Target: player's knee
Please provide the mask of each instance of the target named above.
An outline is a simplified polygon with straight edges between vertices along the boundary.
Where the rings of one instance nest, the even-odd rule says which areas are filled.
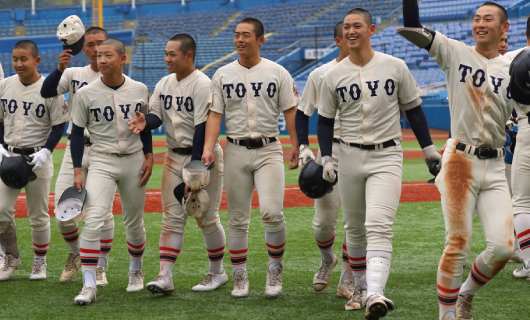
[[[183,224],[179,224],[171,223],[164,222],[162,225],[162,230],[168,233],[174,233],[183,234],[184,232],[184,226]]]
[[[513,245],[512,245],[508,243],[504,244],[497,244],[493,245],[489,248],[488,248],[491,254],[492,261],[493,260],[497,262],[505,262],[509,260],[512,256],[514,252],[514,250]]]
[[[77,226],[74,220],[65,221],[61,221],[57,220],[58,223],[57,224],[59,229],[61,233],[64,233],[72,231],[77,228]]]
[[[134,239],[139,238],[145,238],[145,229],[143,223],[139,224],[127,227],[126,230],[127,239],[134,238]]]
[[[272,225],[279,224],[283,223],[284,219],[283,212],[280,210],[272,210],[268,208],[264,208],[261,210],[262,220],[265,225]]]
[[[265,221],[264,219],[264,228],[266,232],[278,232],[282,231],[285,227],[284,221],[283,220],[283,216],[282,219],[277,220],[273,221]]]
[[[34,218],[30,218],[30,225],[32,230],[35,231],[44,231],[50,229],[50,220],[48,216],[44,217]]]

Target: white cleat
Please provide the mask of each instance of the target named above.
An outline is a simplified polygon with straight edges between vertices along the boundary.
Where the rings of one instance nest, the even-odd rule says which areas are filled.
[[[239,298],[248,297],[249,293],[249,282],[248,278],[247,271],[243,269],[244,270],[238,270],[234,271],[233,278],[234,285],[231,294],[232,297]]]
[[[366,300],[366,290],[363,290],[359,288],[355,288],[351,296],[348,300],[345,305],[345,310],[349,311],[354,310],[359,310],[365,307]]]
[[[319,270],[314,274],[313,283],[313,289],[317,292],[323,291],[328,285],[329,279],[337,263],[337,259],[335,255],[333,255],[332,259],[333,260],[327,263],[322,260]]]
[[[127,292],[137,292],[143,290],[144,286],[144,283],[143,272],[140,270],[136,271],[129,272],[129,276],[128,285],[126,289]]]
[[[381,318],[386,316],[388,312],[395,309],[393,302],[382,295],[374,294],[367,298],[365,316],[365,320],[377,320]]]
[[[83,287],[81,291],[74,299],[74,303],[78,305],[86,305],[94,303],[96,299],[96,288],[90,287]]]
[[[108,281],[106,275],[105,269],[102,267],[98,267],[100,266],[96,267],[96,286],[100,286],[103,287],[107,285],[108,285]]]
[[[45,259],[41,257],[35,257],[33,261],[32,269],[31,273],[29,277],[30,280],[45,280],[47,277],[47,268],[46,259]]]
[[[279,296],[282,292],[282,270],[283,268],[281,264],[273,264],[269,265],[267,274],[265,290],[265,296],[268,298],[275,298]]]
[[[345,273],[348,272],[343,270],[340,277],[338,286],[337,287],[336,296],[340,298],[349,299],[350,299],[353,294],[354,290],[353,278],[352,280],[350,275],[350,277],[346,277]]]
[[[473,295],[459,295],[456,304],[456,320],[473,320],[472,311],[472,305]]]
[[[523,279],[525,278],[530,280],[530,268],[528,268],[523,264],[522,264],[514,270],[512,274],[514,278]]]
[[[65,282],[72,281],[74,277],[80,269],[80,256],[79,254],[69,253],[65,264],[62,272],[59,279],[60,282]]]
[[[224,272],[220,274],[215,274],[209,273],[202,279],[200,283],[192,287],[192,291],[201,292],[208,291],[212,291],[220,287],[226,283],[228,282],[228,278],[227,274]]]
[[[153,294],[166,294],[164,295],[170,294],[174,291],[174,287],[172,278],[173,277],[169,276],[158,275],[154,280],[148,283],[146,287],[148,291],[149,291]]]
[[[7,255],[0,258],[0,281],[4,281],[10,279],[18,267],[21,263],[21,261],[20,257],[16,258],[11,255]]]

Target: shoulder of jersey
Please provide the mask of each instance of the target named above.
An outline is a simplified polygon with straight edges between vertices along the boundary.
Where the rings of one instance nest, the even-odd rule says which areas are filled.
[[[101,80],[102,79],[98,78],[93,81],[82,87],[76,92],[76,95],[84,94],[84,93],[100,86]]]
[[[406,62],[402,59],[386,53],[378,51],[376,51],[375,50],[377,59],[385,60],[385,63],[387,63],[386,61],[394,63],[406,64]],[[384,68],[388,66],[387,65],[381,63],[380,67]]]
[[[124,75],[126,79],[126,85],[132,87],[137,86],[135,87],[140,87],[148,91],[148,90],[147,86],[143,83],[139,81],[135,80],[131,78],[126,75]]]
[[[336,65],[339,64],[335,61],[337,60],[332,60],[320,66],[319,66],[312,71],[310,73],[308,77],[309,78],[318,77],[322,77],[327,71],[331,69]]]
[[[206,74],[201,71],[202,70],[197,69],[195,73],[199,80],[202,81],[206,81],[210,82],[211,80]]]

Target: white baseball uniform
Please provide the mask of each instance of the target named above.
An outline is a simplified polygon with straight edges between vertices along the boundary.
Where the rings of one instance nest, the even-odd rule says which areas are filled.
[[[270,262],[282,260],[285,243],[285,227],[282,209],[285,183],[283,153],[278,137],[278,121],[280,113],[296,106],[298,102],[293,80],[288,71],[281,66],[263,57],[258,64],[250,68],[240,65],[237,60],[218,69],[212,79],[213,102],[210,110],[225,116],[226,134],[229,140],[224,151],[225,173],[230,179],[224,180],[228,198],[229,224],[229,246],[232,264],[236,270],[245,268],[248,248],[248,230],[250,219],[250,206],[253,189],[256,188],[259,198],[260,210],[265,229],[265,236]],[[250,144],[247,149],[243,144]]]
[[[161,275],[171,270],[164,268],[164,264],[173,264],[181,251],[185,224],[188,216],[182,203],[175,198],[173,190],[183,182],[182,169],[191,159],[193,139],[196,126],[206,121],[211,101],[211,80],[200,70],[196,70],[185,78],[179,81],[174,73],[168,75],[162,78],[157,84],[149,102],[149,112],[162,120],[167,137],[168,148],[162,180],[162,190],[163,218],[160,236],[160,257]],[[217,270],[210,270],[211,273],[222,273],[222,261],[224,253],[225,240],[224,231],[220,221],[218,212],[221,198],[223,178],[223,169],[222,148],[217,144],[215,148],[217,161],[210,172],[210,182],[206,189],[210,199],[209,211],[197,220],[197,224],[203,233],[211,265],[218,263]]]
[[[400,198],[403,154],[400,142],[401,133],[400,122],[400,111],[406,111],[417,107],[422,103],[414,78],[403,61],[380,52],[375,51],[371,60],[364,66],[355,65],[348,56],[326,73],[322,82],[319,110],[319,115],[332,119],[337,117],[340,128],[341,144],[337,151],[339,179],[338,184],[345,215],[345,228],[350,256],[359,256],[361,252],[366,252],[366,265],[367,295],[383,294],[390,267],[390,261],[392,250],[392,227]]]
[[[41,76],[39,80],[28,86],[22,84],[17,74],[0,81],[0,120],[4,125],[4,138],[11,156],[17,156],[15,152],[29,154],[36,151],[44,146],[53,126],[67,122],[67,111],[62,96],[45,99],[40,96],[40,90],[44,80]],[[29,182],[25,187],[29,217],[32,230],[33,249],[36,255],[46,255],[50,238],[50,230],[48,210],[48,199],[50,188],[50,183],[53,173],[53,162],[50,161],[43,166],[34,170],[37,177],[34,181]],[[0,179],[0,221],[14,223],[14,205],[21,190],[17,190],[7,187]]]
[[[69,112],[71,112],[73,99],[77,92],[83,87],[92,82],[100,77],[99,72],[94,71],[90,65],[82,67],[72,67],[65,69],[61,76],[56,92],[60,95],[67,93],[69,94]],[[68,141],[55,185],[55,206],[65,189],[72,186],[74,178],[74,173],[72,160],[70,150],[70,142]],[[79,232],[77,224],[73,220],[65,222],[58,221],[58,226],[64,240],[69,244],[70,248],[74,254],[79,254],[79,241],[78,243]],[[103,255],[110,251],[112,243],[114,230],[114,221],[111,207],[106,218],[103,228],[101,242]],[[86,176],[90,152],[90,144],[88,134],[85,130],[87,144],[85,146],[83,166]],[[70,126],[66,131],[71,132]]]
[[[124,220],[129,254],[134,259],[142,256],[145,242],[145,234],[143,218],[144,208],[144,188],[139,185],[139,177],[144,161],[140,136],[132,133],[128,128],[128,122],[137,110],[143,112],[147,109],[148,97],[148,91],[145,85],[124,75],[125,81],[119,88],[113,89],[104,84],[101,79],[95,80],[78,91],[74,97],[72,109],[72,121],[76,126],[84,128],[89,132],[92,145],[90,149],[90,158],[86,180],[87,199],[85,206],[85,224],[81,234],[81,246],[80,253],[83,270],[95,270],[97,259],[100,253],[100,244],[101,230],[112,206],[116,187],[120,193],[121,201],[124,214]]]
[[[321,198],[315,200],[315,214],[312,222],[316,243],[323,252],[332,248],[334,241],[338,214],[341,204],[337,186],[332,191]],[[318,108],[319,94],[321,84],[324,74],[338,63],[335,58],[329,62],[313,70],[308,76],[298,108],[301,111],[310,118]],[[340,146],[338,142],[340,138],[340,131],[339,122],[336,118],[334,129],[334,137],[333,150],[336,151]],[[343,244],[343,260],[345,264],[349,265],[348,256],[345,238]],[[316,161],[320,163],[320,151]],[[337,159],[336,154],[333,154],[333,160]],[[355,257],[362,259],[364,257]]]
[[[502,149],[505,138],[505,125],[511,113],[512,105],[508,88],[509,83],[508,60],[501,56],[489,59],[485,58],[472,47],[437,32],[429,52],[436,60],[446,75],[448,86],[449,105],[451,118],[451,137],[443,154],[441,171],[436,179],[436,184],[441,194],[441,200],[446,230],[446,245],[438,266],[437,285],[440,313],[440,318],[449,312],[453,312],[458,294],[472,294],[501,270],[512,254],[513,236],[512,207],[506,177]],[[482,223],[487,244],[486,248],[474,261],[469,277],[461,287],[463,268],[471,242],[472,216],[476,209]]]

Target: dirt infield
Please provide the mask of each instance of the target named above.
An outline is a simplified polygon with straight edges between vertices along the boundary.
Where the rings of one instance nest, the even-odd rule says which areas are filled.
[[[437,201],[441,198],[436,188],[433,184],[425,183],[404,183],[402,189],[401,202],[422,202]],[[297,186],[288,186],[285,190],[285,195],[284,206],[288,208],[297,207],[309,207],[313,205],[313,200],[307,197],[301,193]],[[159,190],[148,190],[146,193],[145,212],[153,213],[162,211],[161,199]],[[18,198],[16,204],[16,217],[25,217],[27,214],[25,202],[26,200],[25,194],[21,194]],[[114,214],[121,214],[122,210],[119,197],[117,194],[114,201]],[[51,193],[49,201],[49,212],[53,215],[54,207],[54,195]],[[256,192],[253,193],[252,208],[259,208],[259,204]],[[221,208],[226,209],[227,207],[226,194],[223,193]]]

